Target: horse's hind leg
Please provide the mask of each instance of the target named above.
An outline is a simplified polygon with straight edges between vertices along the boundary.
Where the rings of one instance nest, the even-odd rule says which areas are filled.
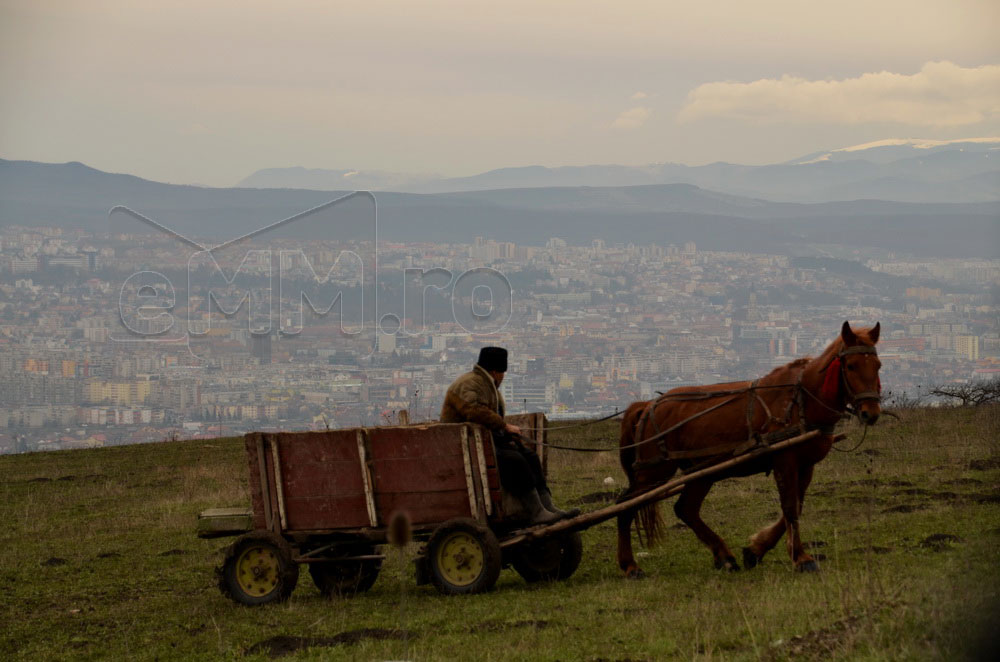
[[[707,526],[700,516],[700,508],[713,483],[709,481],[701,480],[692,482],[686,485],[674,507],[675,513],[713,553],[716,568],[732,571],[739,571],[739,565],[722,538]]]

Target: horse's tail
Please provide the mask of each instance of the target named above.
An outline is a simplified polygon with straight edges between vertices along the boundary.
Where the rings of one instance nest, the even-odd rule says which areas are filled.
[[[656,546],[663,538],[665,524],[660,514],[658,500],[641,507],[636,511],[636,528],[640,543],[649,548]]]

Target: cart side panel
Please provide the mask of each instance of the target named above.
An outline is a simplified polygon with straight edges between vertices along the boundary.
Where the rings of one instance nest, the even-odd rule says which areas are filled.
[[[463,438],[464,425],[452,425],[371,428],[367,430],[371,453],[371,463],[375,489],[375,503],[380,525],[384,526],[396,511],[405,511],[413,524],[439,523],[451,518],[472,515],[466,458],[470,459],[470,471],[473,457],[462,450],[464,443],[468,449],[467,436]]]
[[[331,430],[318,432],[284,433],[269,436],[278,445],[287,531],[366,527],[371,525],[366,504],[365,489],[356,430]]]
[[[262,434],[254,432],[244,436],[249,472],[249,483],[252,511],[252,525],[254,529],[262,530],[268,527],[265,516],[264,496],[261,478],[262,467],[259,461],[258,445],[262,439]]]
[[[491,508],[490,515],[494,518],[502,518],[503,514],[502,507],[502,494],[496,457],[491,433],[487,428],[480,426],[475,426],[479,432],[479,438],[482,443],[484,463],[486,467],[486,483],[489,493]]]

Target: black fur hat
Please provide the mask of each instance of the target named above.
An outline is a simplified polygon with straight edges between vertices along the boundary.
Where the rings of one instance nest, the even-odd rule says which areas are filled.
[[[489,346],[481,348],[477,362],[484,370],[505,373],[508,367],[507,359],[508,353],[506,349],[500,347]]]

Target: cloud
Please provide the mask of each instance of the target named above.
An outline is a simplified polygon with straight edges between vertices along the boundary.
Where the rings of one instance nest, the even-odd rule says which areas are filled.
[[[637,106],[624,111],[612,122],[611,127],[615,129],[622,129],[626,130],[639,128],[645,123],[652,113],[650,108],[643,106]]]
[[[910,75],[887,72],[866,73],[856,78],[813,81],[787,75],[779,79],[763,79],[747,83],[735,82],[714,82],[701,85],[691,91],[677,118],[681,122],[717,117],[764,123],[794,122],[844,124],[848,125],[875,122],[891,122],[919,126],[958,126],[974,124],[1000,116],[1000,64],[966,68],[946,61],[926,63],[917,74]]]
[[[644,92],[640,91],[636,91],[630,98],[633,100],[638,101],[647,98],[648,95]]]

